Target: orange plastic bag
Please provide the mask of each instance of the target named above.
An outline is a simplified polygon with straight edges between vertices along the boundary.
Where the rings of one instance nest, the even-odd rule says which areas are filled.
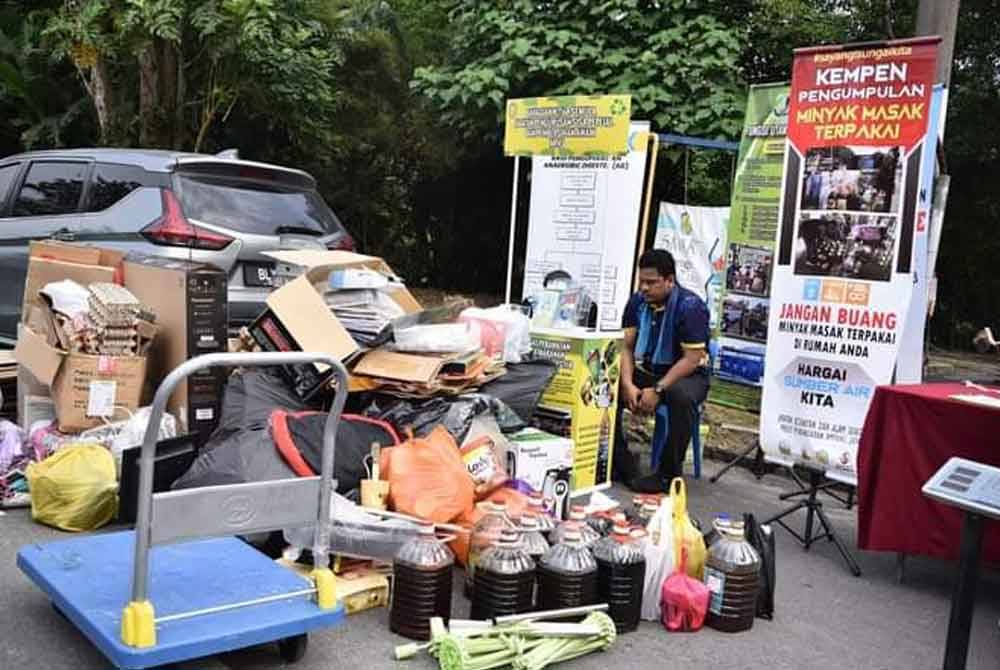
[[[529,511],[530,503],[530,498],[526,495],[516,490],[504,487],[496,490],[486,498],[493,502],[501,502],[506,504],[507,515],[513,519],[517,519],[524,514]]]
[[[393,510],[438,523],[447,523],[472,510],[474,503],[474,484],[465,466],[455,440],[443,426],[439,426],[425,438],[412,438],[401,445],[383,450],[380,462],[383,478],[389,481],[390,487],[388,500]]]

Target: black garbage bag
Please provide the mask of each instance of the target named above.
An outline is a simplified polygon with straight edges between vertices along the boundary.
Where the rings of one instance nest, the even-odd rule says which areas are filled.
[[[415,437],[426,437],[439,425],[443,425],[459,444],[463,443],[475,418],[483,413],[492,413],[502,433],[514,433],[528,426],[520,416],[500,400],[485,394],[479,393],[465,395],[450,399],[436,398],[425,400],[408,400],[384,396],[376,397],[363,412],[364,416],[381,420],[393,426],[399,434],[404,435],[411,431]]]
[[[544,360],[533,360],[515,364],[509,364],[505,375],[480,387],[479,393],[497,398],[512,410],[527,424],[531,423],[543,393],[556,373],[557,368],[554,363]]]
[[[386,395],[375,395],[373,399],[362,412],[364,416],[384,421],[393,426],[400,435],[410,432],[416,437],[425,437],[439,425],[444,423],[451,409],[451,404],[443,398],[433,398],[425,400],[409,400]]]
[[[289,413],[283,410],[275,410],[271,428],[240,430],[219,439],[211,450],[202,450],[188,471],[174,482],[172,489],[266,481],[313,475],[321,470],[322,432],[328,414],[316,412]],[[345,495],[359,487],[361,479],[367,477],[364,462],[373,441],[389,447],[397,443],[393,430],[374,424],[366,418],[345,415],[338,426],[334,474],[338,482],[337,491]]]
[[[373,443],[386,447],[399,445],[399,439],[392,427],[383,421],[354,415],[342,415],[337,431],[334,475],[338,483],[338,492],[359,488],[361,480],[368,477],[365,460]],[[328,414],[319,412],[305,412],[293,413],[277,410],[271,416],[271,435],[278,452],[299,476],[313,476],[321,471],[321,465],[323,433]]]
[[[775,542],[772,528],[768,525],[759,524],[753,514],[745,513],[744,518],[745,538],[756,550],[760,556],[761,562],[761,569],[760,590],[758,595],[756,617],[772,620],[774,613],[774,598],[776,573],[775,558]]]
[[[276,368],[253,368],[235,372],[228,379],[224,390],[219,423],[202,449],[210,450],[221,444],[234,433],[246,430],[266,430],[272,412],[276,409],[282,409],[290,411],[300,411],[308,408],[295,395],[289,387],[285,379]]]

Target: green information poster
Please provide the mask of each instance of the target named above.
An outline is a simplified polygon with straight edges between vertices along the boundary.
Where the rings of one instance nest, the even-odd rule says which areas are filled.
[[[712,385],[712,401],[744,409],[759,410],[761,382],[763,378],[765,346],[767,335],[772,258],[777,229],[787,122],[789,86],[785,83],[751,86],[735,175],[728,233],[727,263],[719,324],[719,345],[716,373],[720,382]]]

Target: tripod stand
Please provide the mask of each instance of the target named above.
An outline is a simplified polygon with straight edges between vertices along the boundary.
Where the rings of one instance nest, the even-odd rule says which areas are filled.
[[[750,434],[755,436],[751,444],[747,447],[735,458],[729,462],[710,478],[710,483],[716,483],[724,474],[743,460],[747,458],[753,453],[753,465],[751,470],[758,480],[764,475],[764,453],[759,440],[759,433],[757,430],[728,424],[723,424],[720,429]]]
[[[813,543],[822,539],[826,539],[834,543],[854,576],[860,576],[862,571],[833,528],[824,510],[822,501],[818,499],[818,494],[833,486],[836,482],[823,482],[823,472],[809,468],[809,484],[801,490],[781,494],[778,499],[787,500],[800,496],[807,496],[777,515],[764,522],[766,524],[777,523],[797,539],[807,552]],[[801,535],[786,524],[784,518],[800,510],[806,509],[806,517],[805,534]],[[817,518],[823,531],[814,534],[814,523]]]

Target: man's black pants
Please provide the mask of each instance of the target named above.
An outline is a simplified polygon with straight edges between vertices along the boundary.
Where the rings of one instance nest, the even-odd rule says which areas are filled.
[[[709,376],[698,370],[693,374],[677,381],[664,392],[661,402],[668,406],[669,420],[667,443],[660,460],[658,474],[667,479],[682,476],[687,447],[693,434],[698,408],[706,399],[709,387]],[[640,469],[633,454],[629,451],[624,429],[624,410],[626,406],[620,392],[619,397],[613,458],[614,478],[620,481],[629,482],[638,477]],[[659,380],[656,376],[637,369],[632,381],[640,388],[650,388]]]

